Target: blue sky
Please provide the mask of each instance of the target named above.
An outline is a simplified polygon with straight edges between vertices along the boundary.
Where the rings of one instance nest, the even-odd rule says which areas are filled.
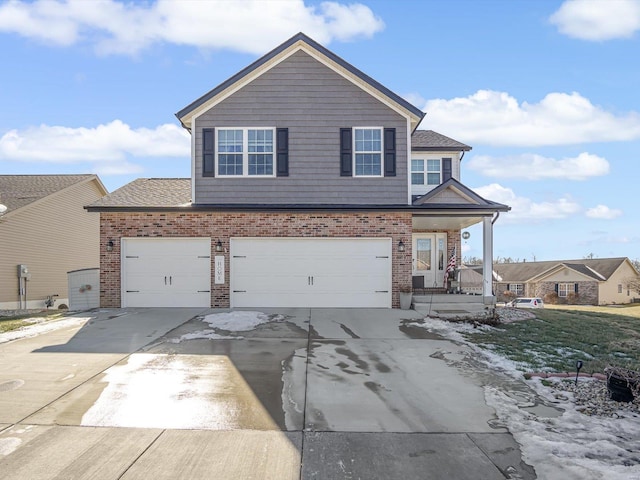
[[[341,0],[322,2],[305,0],[167,1],[123,2],[105,0],[0,2],[0,173],[97,173],[110,192],[138,177],[189,177],[189,140],[173,114],[300,30],[428,113],[419,128],[435,130],[474,147],[463,159],[462,182],[487,198],[513,206],[496,222],[494,255],[527,261],[616,256],[640,257],[640,217],[637,191],[640,165],[640,0],[541,0],[537,1],[425,0]],[[472,226],[470,239],[463,244],[464,256],[481,256],[481,230]]]

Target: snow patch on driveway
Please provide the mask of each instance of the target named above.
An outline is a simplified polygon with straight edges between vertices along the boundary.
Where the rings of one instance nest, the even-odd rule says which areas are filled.
[[[258,326],[265,323],[282,321],[286,318],[281,314],[270,315],[257,311],[234,311],[207,315],[201,320],[208,324],[211,328],[182,335],[180,338],[168,340],[171,343],[179,343],[183,341],[198,339],[209,339],[213,340],[224,339],[242,339],[245,337],[239,336],[233,336],[218,334],[218,330],[229,332],[240,332],[252,330]]]
[[[211,314],[207,315],[203,318],[203,322],[208,323],[211,328],[229,331],[249,331],[261,324],[273,321],[282,321],[285,317],[282,315],[270,315],[257,311],[235,311],[231,312]]]

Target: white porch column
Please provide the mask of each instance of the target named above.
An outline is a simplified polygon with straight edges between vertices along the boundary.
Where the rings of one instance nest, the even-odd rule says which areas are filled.
[[[484,217],[483,220],[483,298],[484,304],[495,304],[495,298],[492,292],[493,249],[493,232],[492,217]]]

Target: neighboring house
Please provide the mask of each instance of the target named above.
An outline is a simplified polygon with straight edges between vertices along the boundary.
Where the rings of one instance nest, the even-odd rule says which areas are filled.
[[[499,301],[507,300],[504,292],[508,291],[519,297],[539,297],[544,298],[550,293],[552,298],[557,294],[559,303],[568,303],[590,305],[597,305],[630,303],[639,295],[628,287],[629,279],[639,279],[640,275],[627,257],[614,258],[569,260],[494,264],[494,288]]]
[[[96,175],[82,175],[0,175],[0,203],[6,206],[7,210],[0,218],[0,309],[33,308],[43,308],[47,297],[57,294],[55,306],[68,303],[67,272],[72,270],[99,266],[99,215],[85,211],[84,206],[97,200],[108,192]],[[23,270],[21,280],[18,265],[26,266]]]
[[[481,198],[459,181],[461,157],[470,147],[432,131],[416,131],[425,113],[303,34],[298,34],[175,114],[191,135],[191,179],[138,179],[86,208],[101,213],[101,305],[105,307],[159,306],[250,307],[390,307],[399,305],[399,287],[412,285],[412,275],[423,277],[425,285],[442,286],[448,257],[455,246],[460,254],[460,229],[483,221],[484,259],[491,271],[493,220],[510,207]],[[490,272],[485,284],[483,301],[493,303]]]

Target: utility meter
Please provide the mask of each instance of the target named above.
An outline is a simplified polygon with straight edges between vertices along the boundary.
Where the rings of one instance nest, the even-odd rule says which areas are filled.
[[[18,266],[17,264],[18,276],[20,278],[26,278],[29,276],[29,272],[26,264],[20,264]]]

